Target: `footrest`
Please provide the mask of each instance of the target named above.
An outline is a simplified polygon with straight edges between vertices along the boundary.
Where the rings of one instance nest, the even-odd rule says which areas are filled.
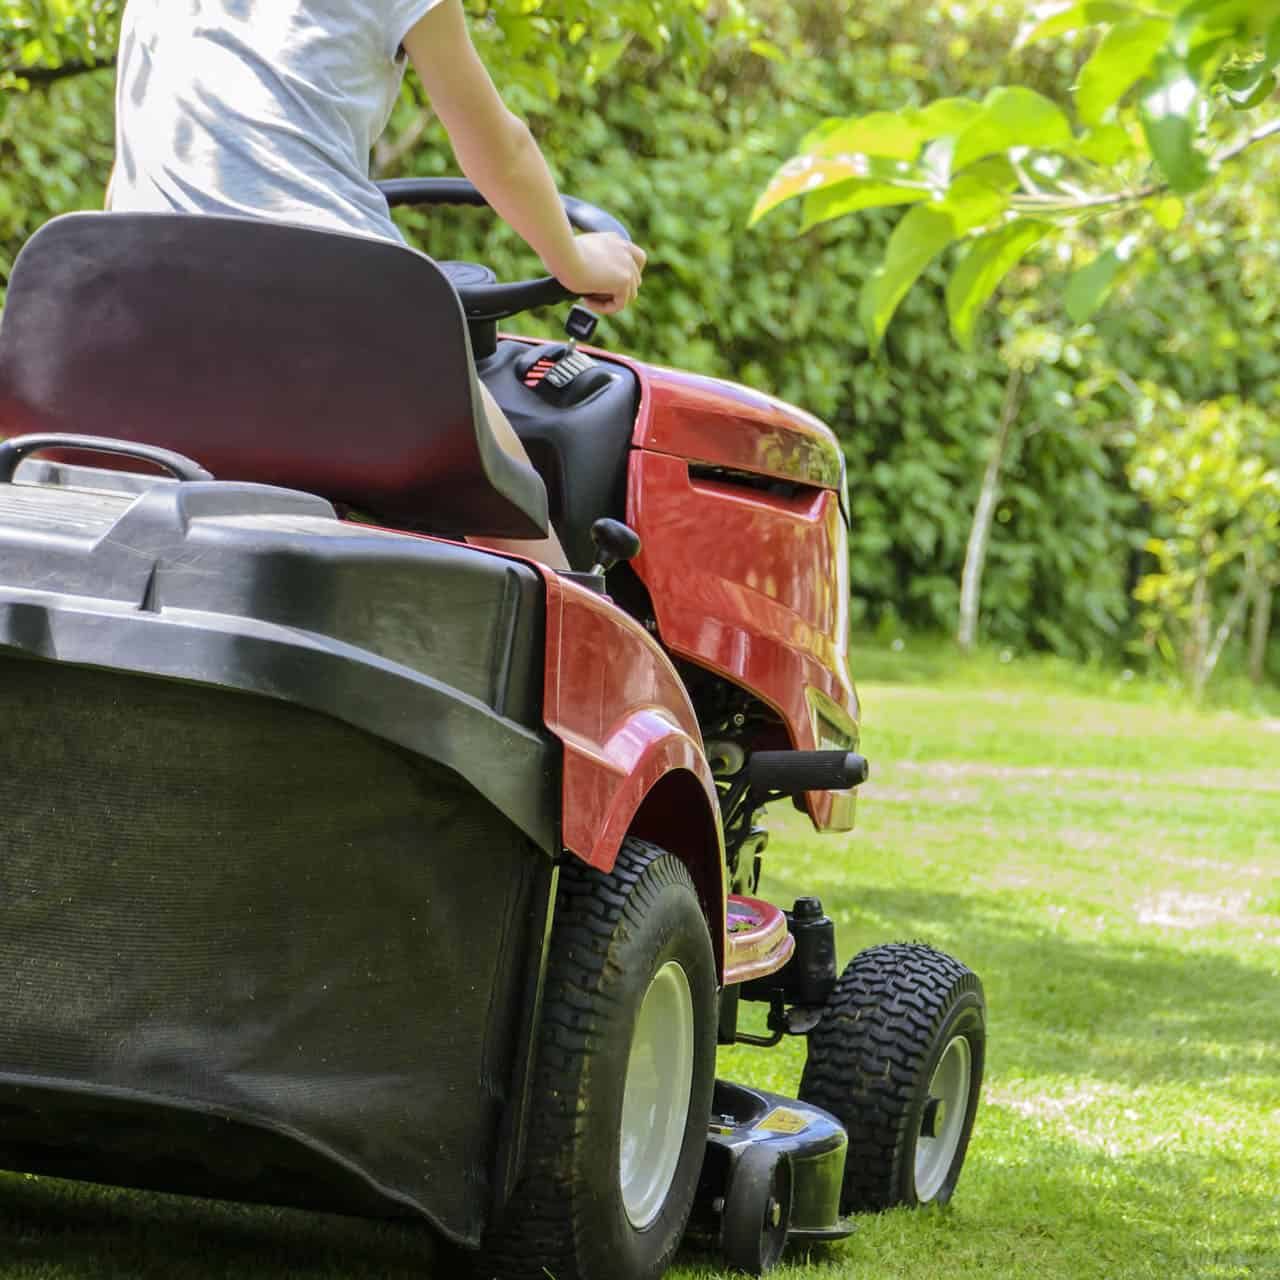
[[[728,900],[727,917],[727,945],[725,985],[732,985],[764,977],[780,969],[790,960],[796,946],[788,927],[786,917],[782,909],[770,903],[739,895],[731,895]]]

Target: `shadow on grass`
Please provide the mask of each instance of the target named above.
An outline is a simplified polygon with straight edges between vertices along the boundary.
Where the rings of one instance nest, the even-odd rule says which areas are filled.
[[[843,954],[888,938],[917,937],[952,951],[983,975],[991,1011],[992,1076],[1111,1081],[1129,1087],[1167,1084],[1214,1088],[1229,1074],[1235,1094],[1275,1098],[1274,1029],[1280,1022],[1280,976],[1220,951],[1199,951],[1165,942],[1088,941],[1042,929],[1021,913],[1017,896],[973,895],[924,888],[871,888],[827,894],[827,907],[852,920],[841,936]],[[1023,1133],[1019,1153],[994,1149],[990,1163],[983,1160],[981,1129],[975,1141],[976,1166],[954,1212],[914,1219],[907,1235],[940,1275],[967,1275],[1013,1245],[1040,1258],[1039,1274],[1051,1276],[1218,1276],[1280,1275],[1276,1198],[1253,1193],[1244,1156],[1198,1150],[1111,1157],[1050,1132]],[[0,1175],[0,1280],[282,1280],[286,1277],[398,1280],[453,1277],[455,1266],[432,1266],[433,1242],[424,1227],[209,1202]],[[904,1242],[905,1218],[873,1219],[831,1259],[862,1263],[874,1258],[883,1234],[884,1264]],[[715,1259],[693,1254],[680,1263],[704,1274]],[[1156,1272],[1131,1265],[1137,1257],[1162,1260]]]
[[[1241,1280],[1280,1275],[1280,1207],[1270,1187],[1249,1168],[1251,1156],[1204,1150],[1116,1155],[1040,1133],[1026,1159],[985,1166],[980,1141],[971,1155],[982,1169],[979,1203],[966,1213],[963,1184],[955,1210],[977,1253],[983,1252],[983,1236],[1015,1233],[1035,1257],[1034,1274],[1088,1277],[1158,1276],[1163,1280]]]
[[[920,939],[954,953],[983,977],[989,1005],[994,1059],[1003,1073],[1089,1076],[1130,1083],[1215,1083],[1227,1073],[1264,1074],[1274,1083],[1274,1034],[1280,1022],[1280,974],[1218,950],[1199,949],[1170,942],[1135,939],[1132,943],[1084,940],[1041,928],[1028,918],[1016,898],[911,888],[870,887],[851,895],[829,892],[827,910],[851,914],[854,922],[841,939],[843,955],[878,942],[905,938]],[[1071,1044],[1070,1058],[1064,1058],[1064,1041]]]
[[[816,1275],[903,1273],[920,1264],[930,1275],[962,1277],[999,1267],[1002,1274],[1069,1280],[1159,1276],[1163,1280],[1234,1280],[1280,1274],[1280,1211],[1273,1196],[1242,1189],[1239,1161],[1192,1153],[1114,1158],[1043,1134],[1024,1161],[1003,1161],[969,1177],[950,1210],[904,1211],[861,1219],[853,1238],[839,1246],[789,1251],[786,1261],[797,1269],[808,1262]],[[412,1225],[370,1223],[336,1217],[5,1177],[0,1179],[0,1276],[13,1280],[301,1280],[456,1280],[457,1267],[444,1262],[434,1266],[427,1232]],[[681,1252],[676,1271],[681,1277],[727,1276],[717,1255],[700,1249]]]
[[[420,1280],[431,1273],[434,1245],[428,1230],[414,1223],[380,1222],[323,1214],[121,1190],[52,1179],[37,1179],[0,1174],[0,1276],[5,1280],[64,1280],[212,1280],[216,1277],[271,1280],[286,1277],[340,1277],[349,1280]]]

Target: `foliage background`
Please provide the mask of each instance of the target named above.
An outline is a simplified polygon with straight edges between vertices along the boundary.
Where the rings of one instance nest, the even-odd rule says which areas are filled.
[[[1044,255],[1019,268],[969,353],[948,337],[939,268],[908,296],[881,350],[872,353],[857,318],[860,289],[881,258],[892,219],[878,212],[797,235],[797,220],[785,210],[746,231],[753,203],[780,162],[823,117],[900,107],[948,94],[975,96],[1011,78],[1046,91],[1069,82],[1084,53],[1070,41],[1009,53],[1021,6],[869,0],[854,9],[824,0],[760,0],[708,9],[698,0],[618,5],[582,0],[472,0],[477,37],[511,104],[530,119],[566,189],[614,210],[653,253],[642,303],[610,325],[604,341],[647,358],[747,381],[811,409],[837,430],[850,462],[854,620],[883,629],[952,630],[973,506],[1014,367],[1021,372],[1018,408],[994,522],[982,603],[983,635],[996,644],[1134,661],[1154,651],[1149,615],[1133,590],[1156,565],[1147,544],[1171,532],[1132,480],[1136,385],[1148,385],[1189,406],[1235,396],[1257,414],[1273,413],[1280,376],[1274,291],[1277,161],[1263,148],[1231,182],[1217,186],[1090,324],[1076,328],[1064,317],[1064,277]],[[110,58],[119,0],[0,0],[0,141],[0,284],[23,240],[52,213],[99,205],[111,161],[111,70],[66,73]],[[474,215],[406,215],[405,224],[436,257],[482,258],[504,274],[529,274],[529,254],[505,232]],[[451,172],[454,166],[445,140],[409,87],[376,163],[384,176]],[[1269,671],[1280,676],[1274,643]]]

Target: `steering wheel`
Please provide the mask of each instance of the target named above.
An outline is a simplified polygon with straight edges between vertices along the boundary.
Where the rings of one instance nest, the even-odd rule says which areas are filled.
[[[507,283],[471,283],[455,278],[454,283],[468,320],[481,322],[502,320],[528,310],[578,298],[552,276]],[[488,202],[471,182],[460,178],[412,178],[383,181],[376,184],[391,207],[406,206],[463,205],[487,207]],[[617,219],[595,206],[573,197],[562,196],[563,204],[570,223],[577,230],[587,232],[613,232],[630,241],[629,232]]]

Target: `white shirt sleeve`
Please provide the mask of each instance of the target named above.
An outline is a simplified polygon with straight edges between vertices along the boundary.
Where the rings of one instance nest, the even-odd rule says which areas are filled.
[[[442,0],[385,0],[390,11],[385,27],[389,41],[387,52],[388,57],[393,60],[398,57],[404,38],[423,16]]]

